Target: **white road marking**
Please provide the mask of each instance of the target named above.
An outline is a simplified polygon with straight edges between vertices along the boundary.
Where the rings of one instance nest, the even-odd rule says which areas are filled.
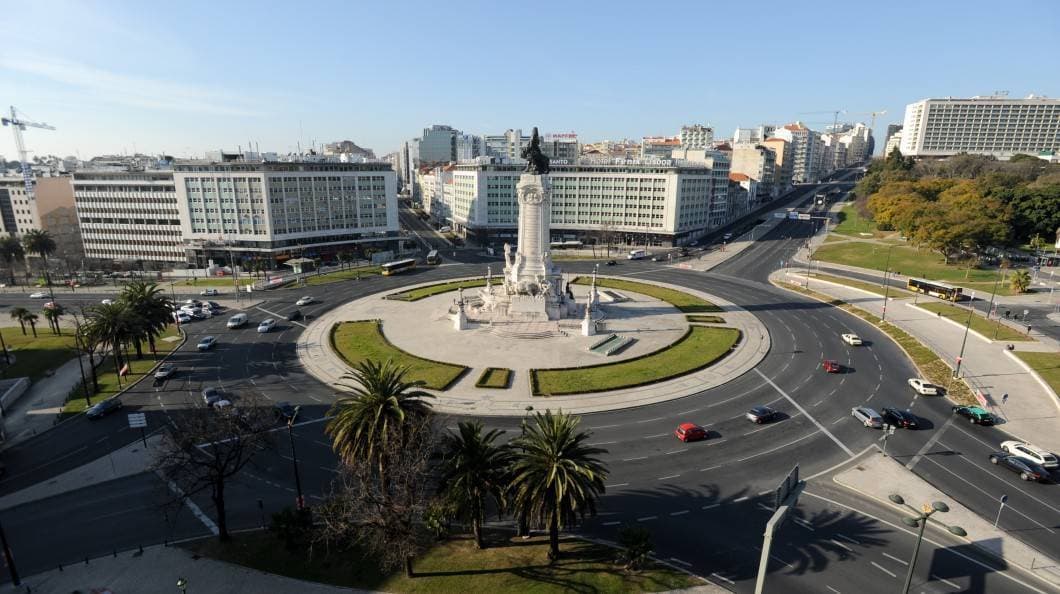
[[[605,488],[616,488],[620,487],[627,486],[630,484],[628,483],[619,483],[617,484],[605,485]]]
[[[904,560],[898,558],[885,552],[881,553],[886,557],[894,561],[903,565],[908,565],[908,562]]]
[[[834,588],[829,585],[826,585],[826,588],[831,591],[837,593],[835,594],[840,594],[842,593],[838,590]]]
[[[844,416],[837,419],[830,424],[834,425],[837,424],[842,421],[847,419],[848,418]]]
[[[760,456],[772,453],[790,446],[814,436],[818,432],[812,432],[802,437],[787,443],[768,450],[751,455],[737,460],[737,462],[741,462]]]
[[[1057,508],[1036,497],[1025,490],[1021,494],[1037,502],[1043,506],[1044,506],[1060,515],[1060,508]],[[1008,483],[1007,482],[993,474],[986,471],[980,468],[965,457],[961,457],[967,462],[978,469],[983,472],[987,472],[988,475],[1002,482]],[[940,442],[940,446],[948,449],[952,449]]]
[[[657,421],[664,420],[664,417],[660,417],[656,418],[646,419],[636,421],[636,423],[640,424],[641,423],[647,423]]]
[[[624,459],[621,461],[625,462],[636,461],[647,459],[647,456],[643,456],[645,457],[640,457]]]
[[[957,418],[956,416],[951,416],[943,425],[918,451],[909,462],[905,465],[906,469],[912,470],[924,456],[928,450],[930,450],[941,437],[944,432],[952,425]],[[993,449],[992,445],[987,447]]]
[[[669,436],[671,434],[667,432],[667,433],[656,434],[647,436],[642,436],[642,439],[650,439]]]
[[[745,501],[749,499],[749,497],[747,496],[743,496],[733,500],[733,503],[737,503]]]
[[[675,475],[670,475],[662,477],[660,477],[656,480],[667,480],[680,477],[682,475],[678,474],[673,474]]]
[[[817,420],[804,408],[789,395],[781,389],[778,385],[756,368],[755,371],[768,383],[783,396],[804,415],[810,420],[848,455],[848,457],[853,457],[854,453],[841,441]]]
[[[735,582],[732,580],[720,575],[716,573],[711,573],[710,576],[721,580],[731,585],[735,585]]]
[[[690,563],[674,557],[670,557],[669,560],[671,561],[687,567],[692,567],[692,563]]]
[[[711,446],[718,445],[727,441],[727,439],[719,439],[721,440],[712,441],[707,443],[707,446]]]
[[[639,522],[643,522],[647,521],[656,520],[658,516],[651,515],[653,516],[647,516],[639,518],[637,518],[638,523]]]
[[[680,510],[682,511],[673,512],[668,515],[673,516],[678,516],[687,514],[691,511],[689,510]]]
[[[219,528],[202,510],[191,498],[187,496],[179,486],[171,480],[168,480],[160,470],[155,470],[160,479],[167,483],[170,490],[182,500],[194,516],[202,522],[211,532],[215,536],[219,534]]]
[[[843,534],[839,533],[834,534],[836,537],[848,542],[856,545],[860,545],[860,542]]]
[[[712,504],[704,506],[700,509],[705,510],[712,509],[720,506],[722,504],[718,503],[714,503],[716,504]]]
[[[622,524],[621,523],[620,521],[608,521],[610,522],[605,522],[601,525],[606,526],[610,526]]]
[[[790,569],[794,569],[795,567],[791,564],[776,556],[777,555],[770,554],[770,558],[784,565]]]
[[[685,448],[683,449],[675,450],[666,452],[664,455],[669,455],[684,452],[688,450],[689,449]]]
[[[699,471],[702,472],[708,471],[721,467],[721,465],[716,465],[709,467],[700,469]]]
[[[884,567],[873,561],[869,562],[877,568],[883,572],[889,575],[893,578],[897,578],[897,575]]]
[[[615,440],[617,441],[595,442],[588,442],[587,445],[594,446],[612,445],[613,444],[619,443],[619,441]]]
[[[954,589],[961,590],[962,588],[961,586],[953,582],[941,577],[934,574],[930,574],[930,577],[937,580],[942,582],[954,588]]]
[[[802,527],[812,531],[814,531],[813,525],[809,522],[800,518],[792,518],[794,522]]]
[[[849,552],[853,552],[853,549],[834,539],[829,539],[832,543]]]

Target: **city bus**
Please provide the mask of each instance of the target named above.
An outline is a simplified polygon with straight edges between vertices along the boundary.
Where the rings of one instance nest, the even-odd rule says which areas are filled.
[[[441,258],[437,250],[431,250],[426,257],[426,263],[429,265],[436,265],[441,263]]]
[[[387,276],[399,273],[405,270],[415,268],[416,260],[411,258],[409,259],[404,259],[381,264],[382,275]]]
[[[963,288],[954,286],[936,281],[931,281],[909,277],[907,287],[911,291],[930,295],[942,299],[955,302],[968,299],[968,296],[963,294]]]

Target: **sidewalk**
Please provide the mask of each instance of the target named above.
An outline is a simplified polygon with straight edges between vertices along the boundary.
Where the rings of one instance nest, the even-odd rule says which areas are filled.
[[[81,370],[76,357],[61,366],[50,376],[33,383],[19,399],[5,409],[5,415],[2,420],[6,441],[0,444],[0,448],[6,448],[49,429],[55,424],[56,416],[60,413],[67,396],[81,381]],[[83,357],[86,373],[89,365],[87,358]]]
[[[966,539],[974,545],[990,554],[1022,567],[1047,582],[1060,586],[1060,564],[1021,542],[940,491],[893,459],[876,452],[871,455],[861,459],[858,464],[834,476],[834,482],[889,507],[905,512],[910,510],[889,501],[888,496],[896,492],[905,499],[906,503],[915,507],[927,502],[941,501],[949,505],[949,512],[940,515],[940,519],[950,525],[956,525],[965,529],[968,534]],[[932,522],[935,529],[939,529],[938,525]]]
[[[970,332],[965,345],[961,374],[974,389],[983,392],[991,412],[1003,418],[1002,430],[1051,451],[1060,451],[1060,401],[1009,353],[1004,343],[993,341]],[[913,298],[892,298],[887,306],[887,321],[910,333],[952,366],[960,353],[964,334],[964,327],[912,304]],[[879,317],[883,314],[883,296],[817,279],[810,276],[809,289],[844,300]],[[802,286],[805,282],[805,272],[787,269],[774,273],[773,279],[785,282],[797,281]],[[1018,350],[1050,350],[1047,344],[1015,343]],[[1004,392],[1011,395],[1005,404],[1001,403]]]

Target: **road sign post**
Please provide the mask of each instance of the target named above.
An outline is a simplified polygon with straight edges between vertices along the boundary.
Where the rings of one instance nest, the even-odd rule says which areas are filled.
[[[1000,504],[999,509],[995,520],[994,527],[997,528],[999,522],[1000,516],[1004,507],[1008,500],[1008,494],[1004,494],[999,498]]]
[[[796,503],[804,487],[804,483],[799,481],[799,468],[797,464],[789,474],[778,486],[776,490],[776,504],[774,514],[766,525],[755,589],[755,594],[762,594],[765,576],[767,572],[772,542],[776,530]]]
[[[889,424],[885,424],[883,428],[883,434],[882,438],[883,444],[882,453],[884,457],[888,457],[887,450],[887,444],[888,438],[894,434],[896,430],[895,426]]]
[[[147,447],[145,429],[147,425],[146,417],[146,413],[129,413],[128,416],[129,428],[139,428],[141,431],[141,435],[144,447]]]

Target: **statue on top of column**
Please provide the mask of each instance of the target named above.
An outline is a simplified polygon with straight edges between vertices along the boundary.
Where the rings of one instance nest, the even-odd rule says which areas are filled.
[[[536,175],[541,175],[548,174],[550,170],[549,158],[541,152],[540,143],[540,139],[537,127],[534,127],[529,145],[521,151],[521,156],[527,161],[524,172]]]

